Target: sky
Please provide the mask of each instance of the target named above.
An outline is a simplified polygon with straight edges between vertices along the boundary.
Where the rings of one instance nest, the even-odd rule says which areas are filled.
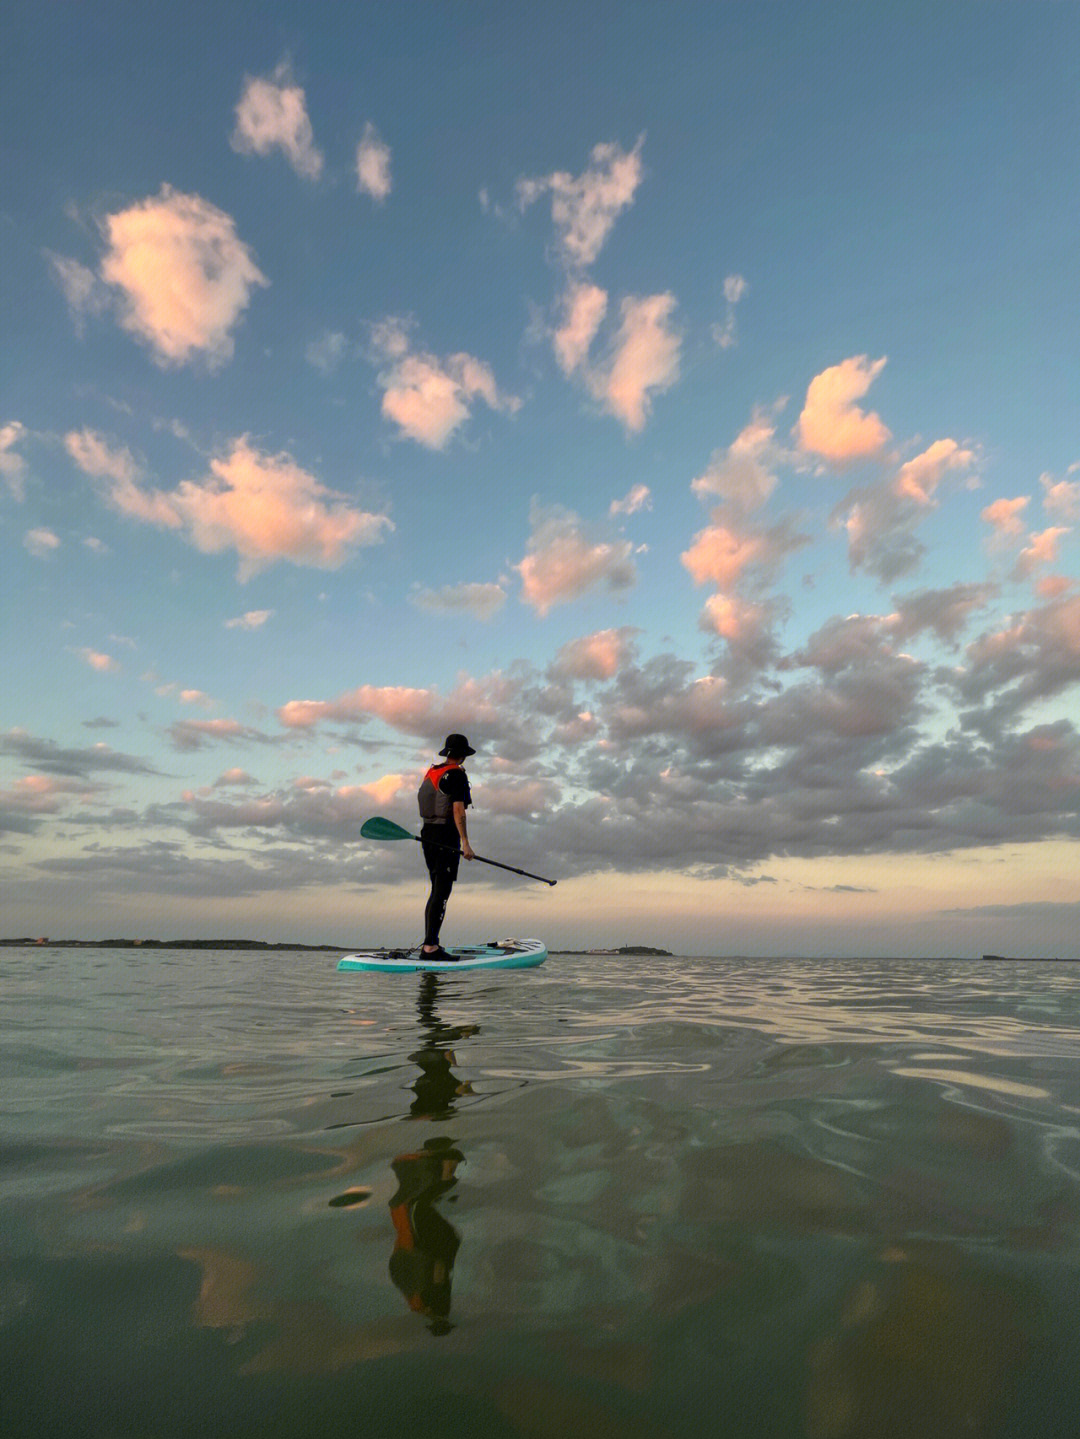
[[[529,933],[557,948],[648,944],[695,954],[1080,956],[1080,513],[1077,7],[1065,3],[588,3],[119,5],[13,0],[1,73],[0,524],[5,674],[0,700],[0,936],[249,938],[350,945],[418,942],[427,887],[418,845],[361,840],[362,820],[378,813],[416,830],[416,785],[450,730],[472,742],[470,835],[477,853],[558,880],[556,888],[465,864],[442,931],[445,943]]]

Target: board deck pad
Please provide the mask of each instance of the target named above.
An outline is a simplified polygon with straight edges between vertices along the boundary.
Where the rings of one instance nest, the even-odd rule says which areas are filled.
[[[337,964],[338,971],[413,972],[422,971],[455,971],[478,968],[491,969],[513,969],[534,967],[546,961],[548,951],[543,941],[536,939],[504,939],[464,946],[445,946],[446,952],[457,957],[447,961],[433,961],[422,953],[421,946],[405,949],[378,949],[345,955]]]

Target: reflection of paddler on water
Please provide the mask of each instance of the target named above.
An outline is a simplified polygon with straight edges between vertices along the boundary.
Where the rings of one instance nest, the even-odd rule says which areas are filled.
[[[401,1154],[391,1163],[399,1186],[389,1205],[396,1238],[389,1265],[391,1279],[407,1300],[410,1308],[431,1318],[430,1331],[436,1336],[449,1333],[453,1326],[448,1321],[451,1299],[451,1272],[460,1241],[456,1231],[435,1207],[435,1203],[456,1186],[455,1168],[464,1157],[449,1138],[429,1138],[420,1151]]]
[[[465,1158],[449,1138],[430,1138],[418,1149],[399,1154],[391,1163],[399,1186],[388,1204],[395,1232],[395,1244],[389,1266],[390,1278],[405,1297],[410,1308],[431,1318],[430,1331],[436,1336],[450,1333],[451,1272],[460,1241],[457,1233],[434,1205],[456,1186],[456,1167]],[[439,982],[436,973],[421,974],[417,1007],[426,1042],[408,1058],[421,1069],[413,1087],[415,1098],[409,1109],[411,1119],[443,1120],[453,1115],[457,1098],[472,1092],[468,1082],[460,1080],[451,1070],[457,1060],[451,1045],[478,1032],[476,1025],[451,1026],[440,1019],[435,1008]]]
[[[421,1048],[409,1055],[409,1060],[420,1068],[420,1074],[412,1086],[415,1096],[409,1113],[413,1119],[445,1119],[454,1113],[456,1098],[472,1093],[471,1086],[454,1075],[451,1066],[458,1062],[451,1045],[478,1032],[476,1025],[450,1026],[438,1017],[435,1006],[439,976],[429,972],[421,975],[417,1007],[422,1026],[427,1030],[426,1041]]]

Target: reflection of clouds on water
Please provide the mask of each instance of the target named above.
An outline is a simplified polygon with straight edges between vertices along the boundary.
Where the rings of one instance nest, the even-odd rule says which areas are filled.
[[[886,1433],[898,1439],[951,1439],[960,1434],[983,1434],[999,1420],[1016,1387],[1029,1352],[1025,1331],[1031,1324],[1034,1295],[1024,1287],[980,1270],[962,1256],[918,1244],[884,1253],[876,1266],[842,1293],[831,1331],[809,1343],[805,1400],[806,1433],[809,1439],[854,1439]]]
[[[342,1318],[329,1304],[317,1300],[286,1297],[269,1291],[272,1271],[228,1251],[204,1246],[177,1250],[179,1257],[198,1266],[199,1292],[191,1307],[191,1322],[197,1327],[221,1331],[226,1342],[237,1346],[257,1335],[254,1346],[246,1349],[237,1371],[245,1376],[280,1371],[292,1374],[325,1374],[344,1370],[359,1362],[399,1353],[411,1346],[407,1332],[400,1324],[353,1322]]]

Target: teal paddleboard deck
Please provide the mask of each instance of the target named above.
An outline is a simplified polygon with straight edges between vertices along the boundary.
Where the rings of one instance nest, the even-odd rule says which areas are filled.
[[[452,960],[434,961],[423,954],[420,947],[399,950],[383,949],[358,952],[344,956],[336,966],[339,971],[411,972],[424,971],[438,971],[455,972],[468,969],[517,969],[534,967],[546,961],[548,952],[544,943],[536,939],[512,939],[465,946],[447,946],[445,952],[456,957]]]

